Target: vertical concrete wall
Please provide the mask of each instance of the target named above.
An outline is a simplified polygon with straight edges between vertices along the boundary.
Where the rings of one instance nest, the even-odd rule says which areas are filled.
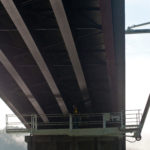
[[[28,150],[121,150],[125,149],[123,147],[122,140],[118,138],[102,137],[78,137],[60,136],[27,136],[25,139],[28,145]]]

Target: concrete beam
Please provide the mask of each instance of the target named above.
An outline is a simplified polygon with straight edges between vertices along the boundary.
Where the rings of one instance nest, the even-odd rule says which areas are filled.
[[[7,105],[17,116],[20,120],[25,126],[26,128],[30,128],[29,124],[28,124],[22,115],[10,101],[5,95],[4,96],[0,90],[0,97]]]
[[[102,20],[102,26],[104,37],[104,41],[106,53],[107,63],[107,70],[108,74],[109,82],[111,93],[111,105],[113,109],[117,109],[119,108],[118,104],[117,89],[117,71],[116,62],[115,53],[114,40],[113,25],[112,14],[111,1],[105,0],[100,0],[100,5]],[[113,110],[116,111],[118,110]]]
[[[41,54],[40,53],[38,48],[29,31],[22,18],[13,1],[14,0],[1,0],[1,2],[15,25],[17,29],[24,41],[33,57],[41,71],[44,77],[48,84],[48,85],[56,99],[57,102],[61,110],[64,114],[67,114],[68,112],[68,110],[63,99],[59,90],[52,76],[52,75],[49,70]]]
[[[16,82],[17,84],[23,92],[29,101],[33,106],[44,122],[48,122],[48,119],[42,108],[40,106],[38,102],[35,97],[34,97],[32,93],[25,83],[21,77],[15,69],[11,63],[7,58],[2,51],[1,49],[0,51],[0,61],[12,77]],[[15,111],[17,110],[15,109],[14,109]],[[19,116],[21,117],[20,114]]]
[[[87,86],[85,78],[83,72],[80,62],[79,57],[77,51],[77,50],[73,37],[69,24],[65,10],[63,5],[62,0],[49,0],[56,18],[58,25],[64,41],[67,51],[73,67],[77,80],[79,87],[81,91],[82,95],[85,105],[86,108],[89,108],[91,102],[89,100],[89,95]]]

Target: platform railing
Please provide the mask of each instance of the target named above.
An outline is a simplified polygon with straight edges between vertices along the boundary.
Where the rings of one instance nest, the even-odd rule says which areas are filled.
[[[141,110],[137,109],[138,110],[130,110],[126,111],[126,128],[133,128],[133,127],[137,128],[140,124],[140,123],[142,116]]]
[[[11,133],[16,132],[29,132],[31,129],[33,123],[32,119],[32,115],[23,115],[23,116],[26,121],[27,122],[21,122],[15,114],[7,114],[6,117],[6,132],[13,132]],[[26,126],[30,127],[29,129],[27,128],[26,127]]]
[[[67,129],[71,130],[78,129],[103,128],[103,129],[116,127],[121,129],[132,128],[138,128],[140,121],[141,115],[140,110],[131,110],[133,111],[119,112],[103,113],[83,114],[70,114],[66,115],[58,114],[53,114],[47,115],[47,117],[49,121],[45,123],[42,121],[40,116],[35,114],[29,115],[23,115],[23,116],[26,121],[22,123],[15,115],[7,115],[6,118],[6,132],[28,132],[32,133],[34,131],[44,129]],[[28,128],[24,127],[28,125]]]

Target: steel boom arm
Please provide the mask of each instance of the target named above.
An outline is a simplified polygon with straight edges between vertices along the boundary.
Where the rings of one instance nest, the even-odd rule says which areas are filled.
[[[135,137],[137,141],[141,140],[141,134],[145,121],[149,110],[150,104],[150,94],[147,101],[144,111],[144,112],[142,116],[141,123],[140,121],[139,129],[138,129],[136,133],[135,131]]]

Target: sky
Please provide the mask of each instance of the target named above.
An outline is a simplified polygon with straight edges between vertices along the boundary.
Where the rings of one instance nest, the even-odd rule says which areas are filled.
[[[135,34],[133,35],[126,35],[126,108],[129,109],[140,109],[143,111],[144,108],[148,97],[150,92],[150,67],[149,69],[150,63],[150,34]],[[126,27],[129,26],[136,24],[144,23],[146,22],[150,22],[150,0],[126,0]],[[150,144],[150,132],[149,128],[150,124],[150,112],[147,117],[145,125],[142,132],[142,140],[133,144],[127,142],[127,150],[149,150]],[[149,28],[150,30],[150,25],[147,25],[139,28]]]
[[[6,134],[4,130],[5,130],[6,123],[5,119],[6,114],[13,114],[13,113],[8,107],[2,100],[1,98],[0,100],[0,150],[27,150],[27,145],[24,141],[24,135],[20,134]]]
[[[129,109],[141,109],[142,112],[144,108],[150,91],[150,57],[150,34],[136,34],[134,35],[126,35],[126,108]],[[126,27],[131,25],[138,24],[150,21],[150,0],[125,0],[126,2]],[[150,124],[150,114],[149,112],[142,134],[142,139],[140,142],[132,143],[132,144],[127,142],[127,150],[149,150],[150,144],[150,132],[149,128]],[[14,135],[8,136],[4,134],[2,135],[1,133],[0,139],[0,143],[6,144],[9,150],[13,145],[15,150],[24,150],[26,149],[26,145],[24,141],[24,137],[20,135]],[[0,108],[1,112],[0,119],[0,129],[1,129],[5,127],[5,115],[8,114],[12,114],[11,110],[3,103],[1,99],[0,100]],[[149,28],[150,30],[150,26],[146,26],[142,28]],[[0,149],[3,149],[2,144],[0,144]],[[2,136],[4,137],[2,140]],[[129,139],[132,140],[134,139]]]

